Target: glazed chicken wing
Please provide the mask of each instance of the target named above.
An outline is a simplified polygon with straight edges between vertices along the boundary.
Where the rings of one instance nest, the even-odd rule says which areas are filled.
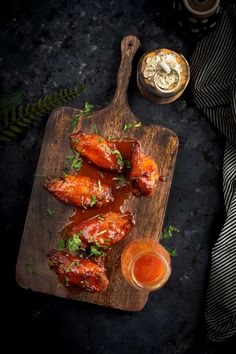
[[[119,242],[128,235],[132,228],[134,224],[134,217],[132,213],[128,212],[123,214],[121,213],[109,212],[105,214],[100,214],[96,216],[86,220],[80,224],[74,227],[69,234],[66,235],[69,240],[74,234],[80,235],[81,247],[85,248],[89,245],[93,244],[108,247]]]
[[[109,283],[108,279],[106,275],[106,271],[104,267],[92,261],[86,259],[75,257],[68,253],[63,251],[51,250],[48,255],[48,257],[50,260],[50,264],[58,276],[60,281],[67,287],[77,287],[90,292],[96,292],[105,291],[107,288]]]
[[[124,164],[120,153],[117,149],[116,145],[114,143],[110,142],[101,136],[96,134],[86,134],[82,132],[78,132],[70,135],[70,143],[71,147],[78,152],[89,161],[90,161],[96,165],[101,168],[119,172],[123,169]]]
[[[44,186],[47,190],[60,200],[67,204],[70,204],[76,206],[81,206],[85,208],[94,206],[99,207],[106,203],[113,202],[114,198],[111,192],[111,188],[107,185],[95,179],[83,176],[66,175],[63,179],[54,179],[45,181]]]
[[[157,166],[154,160],[144,154],[142,151],[140,142],[136,141],[133,145],[131,164],[130,180],[131,188],[132,193],[137,197],[142,196],[148,197],[152,195],[154,191],[158,181],[159,175]]]

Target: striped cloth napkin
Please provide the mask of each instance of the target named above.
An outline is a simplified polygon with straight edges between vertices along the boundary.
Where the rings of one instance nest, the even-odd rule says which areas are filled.
[[[236,5],[232,5],[224,9],[223,15],[221,21],[210,35],[202,39],[198,44],[193,55],[191,65],[191,74],[193,98],[197,108],[202,111],[227,138],[226,146],[224,155],[223,174],[223,185],[225,204],[227,213],[227,217],[222,230],[212,250],[212,261],[208,286],[206,302],[206,317],[208,336],[210,340],[221,342],[231,337],[236,334],[236,188],[236,70]]]

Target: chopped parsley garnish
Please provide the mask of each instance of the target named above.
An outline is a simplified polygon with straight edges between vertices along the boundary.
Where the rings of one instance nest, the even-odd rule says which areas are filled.
[[[128,169],[132,168],[131,167],[131,164],[129,160],[124,160],[125,167]]]
[[[99,236],[107,232],[109,230],[106,229],[104,230],[103,230],[99,232],[96,233],[95,236]],[[99,246],[100,246],[100,245],[99,244]]]
[[[78,261],[75,261],[71,262],[71,264],[67,267],[68,268],[64,267],[64,271],[67,273],[70,271],[73,266],[79,266],[80,264],[80,262]]]
[[[98,219],[103,221],[104,219],[104,218],[103,214],[101,214],[97,215],[97,217]]]
[[[68,175],[69,169],[70,168],[66,167],[64,168],[63,168],[62,172],[64,177]]]
[[[84,110],[83,110],[86,117],[87,118],[91,118],[92,114],[93,114],[93,110],[94,106],[88,102],[85,102]]]
[[[98,142],[102,142],[103,141],[102,138],[98,138],[97,140]]]
[[[84,203],[84,196],[82,196],[81,199],[81,203],[83,208],[86,209],[87,209],[86,205]]]
[[[97,128],[96,124],[92,124],[92,127],[95,134],[99,134],[99,132]]]
[[[81,142],[80,141],[80,139],[78,138],[74,138],[71,140],[75,143]]]
[[[73,131],[76,127],[80,121],[81,115],[84,113],[80,112],[78,113],[74,116],[72,118],[70,128],[70,132],[74,132]]]
[[[160,238],[163,239],[167,239],[172,237],[173,236],[173,232],[175,232],[179,233],[181,231],[175,227],[171,225],[169,226],[164,228]]]
[[[91,245],[90,250],[90,256],[100,256],[104,257],[107,256],[107,252],[105,251],[109,248],[106,246],[101,245],[99,242],[96,242],[95,245]],[[104,233],[108,230],[103,230],[100,232]],[[92,239],[91,242],[93,242]]]
[[[82,165],[83,160],[82,159],[80,156],[80,153],[74,150],[74,157],[73,155],[69,155],[65,156],[65,167],[68,168],[68,166],[76,171],[79,171]]]
[[[57,244],[56,249],[60,250],[64,250],[65,248],[65,241],[64,240],[60,240]]]
[[[111,150],[110,152],[112,153],[110,154],[117,155],[117,164],[122,165],[123,165],[123,160],[121,154],[118,150],[114,149],[116,150]]]
[[[80,121],[80,119],[84,114],[86,118],[91,118],[93,111],[93,105],[88,102],[85,102],[85,105],[83,110],[79,112],[75,115],[72,118],[70,127],[69,131],[72,132],[77,126]]]
[[[73,236],[69,238],[67,242],[67,246],[68,250],[74,252],[79,250],[80,248],[81,242],[80,237],[83,233],[83,230],[81,230],[77,233],[75,233],[72,235]]]
[[[67,276],[65,276],[64,280],[65,278],[65,285],[68,286],[70,285],[70,278]]]
[[[179,229],[171,225],[170,226],[163,228],[160,239],[168,239],[172,237],[173,235],[173,233],[179,233],[180,231]],[[177,252],[175,246],[173,249],[166,247],[165,247],[166,249],[172,257],[177,255]]]
[[[101,182],[102,181],[98,180],[98,189],[100,192],[104,189],[103,188],[101,184]]]
[[[32,264],[27,264],[26,267],[27,273],[30,275],[36,275],[37,273],[36,269],[35,268]]]
[[[172,258],[173,257],[177,255],[177,253],[176,248],[171,249],[166,247],[166,248]]]
[[[124,125],[123,131],[125,131],[129,129],[136,128],[140,127],[142,124],[141,122],[133,121],[134,122],[129,122]]]
[[[105,176],[101,171],[98,171],[98,172],[101,177],[102,178],[106,177]]]
[[[105,146],[105,151],[108,155],[109,154],[111,153],[111,149],[109,147]]]
[[[46,208],[46,213],[45,214],[46,218],[52,218],[54,216],[55,212],[56,211],[49,208],[47,210]]]
[[[92,245],[90,249],[90,255],[93,256],[99,256],[103,253],[100,251],[99,252],[98,246],[94,245]]]
[[[97,201],[96,196],[92,195],[91,198],[90,206],[93,207],[91,206],[95,205]]]
[[[26,263],[26,270],[29,275],[36,275],[37,274],[37,270],[35,268],[32,264],[28,263],[27,265]]]

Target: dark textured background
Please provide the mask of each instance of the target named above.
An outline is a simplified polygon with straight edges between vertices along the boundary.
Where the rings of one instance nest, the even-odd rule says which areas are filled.
[[[6,352],[10,352],[10,347],[16,344],[18,351],[36,353],[50,350],[54,352],[70,354],[79,353],[156,353],[160,354],[185,353],[212,353],[231,352],[226,346],[207,343],[204,319],[204,306],[211,248],[223,223],[224,213],[222,190],[222,163],[224,139],[206,119],[194,109],[189,88],[178,101],[168,105],[156,105],[144,99],[138,91],[135,82],[135,70],[139,57],[144,51],[160,47],[167,47],[182,52],[190,62],[194,41],[180,36],[170,22],[171,12],[167,12],[165,1],[134,1],[50,0],[46,1],[30,0],[19,1],[1,1],[0,54],[1,97],[5,99],[8,94],[18,93],[24,96],[24,102],[32,102],[56,89],[74,86],[79,83],[85,83],[88,91],[71,105],[81,107],[87,99],[98,109],[107,104],[114,94],[116,75],[120,60],[120,41],[126,34],[137,34],[143,46],[134,60],[134,70],[128,95],[130,106],[144,124],[156,123],[172,129],[179,137],[180,145],[174,177],[164,225],[173,224],[181,230],[180,234],[164,244],[177,249],[177,256],[172,259],[173,270],[170,280],[163,289],[152,293],[144,309],[138,313],[126,313],[22,290],[15,282],[15,266],[36,166],[47,117],[40,119],[24,134],[10,144],[0,146],[1,172],[0,194],[1,210],[1,250],[2,282],[1,321],[4,327],[3,340],[7,333],[11,336]]]

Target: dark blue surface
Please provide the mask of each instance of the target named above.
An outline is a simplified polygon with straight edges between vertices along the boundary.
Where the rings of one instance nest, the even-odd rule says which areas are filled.
[[[211,247],[218,234],[224,219],[224,211],[222,191],[222,164],[224,139],[207,120],[194,109],[189,88],[178,101],[168,105],[156,105],[144,99],[138,91],[135,81],[135,69],[139,58],[144,51],[166,46],[182,53],[190,60],[194,42],[189,39],[180,37],[170,24],[171,13],[167,14],[164,1],[78,1],[74,0],[66,1],[9,1],[2,4],[0,39],[1,43],[0,74],[2,79],[1,88],[2,95],[19,90],[24,91],[26,100],[34,101],[57,88],[71,87],[81,81],[87,85],[87,92],[72,105],[81,107],[87,99],[98,109],[107,104],[113,96],[116,83],[116,75],[120,60],[120,41],[126,34],[137,34],[143,46],[134,60],[134,69],[128,95],[130,106],[144,124],[156,123],[172,129],[179,137],[180,147],[164,225],[173,224],[181,230],[180,235],[166,241],[164,245],[177,248],[177,256],[172,259],[173,274],[164,289],[152,293],[143,311],[136,313],[127,313],[26,291],[16,285],[14,272],[35,170],[47,117],[40,120],[21,138],[9,145],[1,146],[1,183],[0,187],[2,230],[1,238],[3,295],[2,310],[6,310],[9,325],[2,319],[6,332],[11,334],[12,340],[7,341],[9,349],[15,342],[19,351],[22,347],[25,354],[49,351],[70,354],[79,353],[148,353],[164,354],[181,353],[220,353],[224,347],[206,342],[204,322],[204,305]]]

